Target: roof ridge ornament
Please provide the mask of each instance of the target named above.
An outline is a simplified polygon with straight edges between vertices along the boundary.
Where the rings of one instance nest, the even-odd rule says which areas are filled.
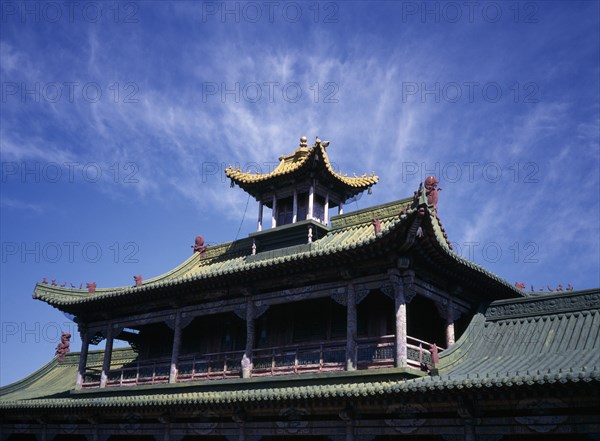
[[[432,206],[437,212],[438,194],[442,189],[438,187],[439,182],[435,176],[428,176],[425,180],[424,186],[426,191],[427,201],[428,205]]]
[[[329,146],[330,142],[331,141],[321,141],[319,137],[317,135],[315,142],[315,147],[318,146],[320,146],[324,148],[325,149]]]
[[[302,148],[307,148],[307,138],[306,136],[302,136],[300,139],[300,142],[299,147]]]

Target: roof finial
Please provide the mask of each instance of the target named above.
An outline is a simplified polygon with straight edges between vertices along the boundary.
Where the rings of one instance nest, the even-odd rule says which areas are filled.
[[[306,148],[307,146],[307,138],[306,136],[302,136],[300,139],[300,148]]]

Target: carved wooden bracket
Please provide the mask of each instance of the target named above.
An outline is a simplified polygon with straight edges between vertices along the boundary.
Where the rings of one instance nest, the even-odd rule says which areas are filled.
[[[257,319],[261,316],[269,309],[270,305],[260,302],[258,305],[256,304],[253,305],[253,319]],[[247,306],[241,306],[234,309],[233,312],[241,319],[245,321],[248,317],[247,312]]]
[[[176,316],[175,314],[171,314],[166,318],[164,322],[171,330],[175,330],[176,324]]]
[[[332,290],[332,294],[330,296],[335,302],[343,306],[347,306],[348,289],[343,287],[339,287]],[[354,286],[355,298],[355,302],[357,305],[363,301],[367,297],[371,290],[364,285]]]
[[[186,313],[180,313],[179,322],[180,329],[184,329],[191,324],[195,317]],[[177,324],[177,316],[170,315],[164,322],[171,330],[175,331]]]
[[[234,314],[243,320],[246,320],[247,316],[246,312],[247,308],[246,306],[239,306],[233,310]]]
[[[337,303],[343,306],[347,306],[347,296],[346,289],[342,287],[332,290],[331,298]]]
[[[441,318],[445,319],[447,322],[452,323],[459,319],[462,314],[462,312],[453,305],[451,301],[445,299],[441,301],[433,301],[436,307]]]
[[[114,338],[118,337],[121,333],[123,331],[124,327],[116,325],[112,325],[112,337]]]
[[[405,299],[407,304],[411,302],[414,298],[416,294],[415,283],[415,275],[414,271],[410,270],[402,271],[402,281],[404,286],[405,292]]]
[[[395,270],[388,270],[390,282],[386,282],[381,285],[380,290],[387,296],[394,300],[395,300],[396,290],[402,289],[404,294],[405,303],[408,304],[414,299],[416,292],[414,282],[414,271],[410,270],[401,271]]]
[[[263,315],[269,308],[270,307],[269,305],[265,305],[257,306],[255,304],[254,311],[254,318],[256,319]]]
[[[183,329],[190,325],[194,319],[194,316],[189,315],[185,314],[182,313],[180,320],[180,325],[181,329]]]
[[[99,328],[88,328],[87,333],[87,337],[88,343],[94,345],[98,345],[105,337],[104,333],[106,332]],[[83,335],[82,337],[82,342],[83,340]]]
[[[379,288],[382,293],[393,300],[395,299],[395,291],[394,286],[390,283],[383,283]]]
[[[359,304],[367,297],[371,290],[366,287],[362,286],[355,288],[356,302],[357,306]]]

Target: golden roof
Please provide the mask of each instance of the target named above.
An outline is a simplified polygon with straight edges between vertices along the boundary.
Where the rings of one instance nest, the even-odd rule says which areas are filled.
[[[321,141],[318,136],[313,147],[307,148],[306,137],[303,136],[299,147],[293,153],[279,157],[280,163],[272,172],[263,174],[259,173],[251,173],[245,172],[238,168],[234,169],[231,165],[225,170],[226,176],[241,187],[248,191],[252,184],[266,183],[272,181],[295,174],[299,174],[305,171],[321,168],[325,176],[332,179],[336,183],[345,187],[349,187],[354,189],[350,192],[355,194],[357,189],[364,190],[377,183],[379,178],[372,172],[368,177],[366,173],[361,176],[348,177],[339,173],[334,170],[328,158],[326,149],[329,144],[329,141]],[[318,160],[323,157],[323,161]]]

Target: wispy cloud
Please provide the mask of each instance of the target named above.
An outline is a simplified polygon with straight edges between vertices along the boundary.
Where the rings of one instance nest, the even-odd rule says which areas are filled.
[[[45,211],[45,207],[43,205],[26,202],[9,198],[2,197],[0,200],[0,206],[4,207],[5,209],[21,211],[26,211],[31,212],[37,214],[41,214]]]

